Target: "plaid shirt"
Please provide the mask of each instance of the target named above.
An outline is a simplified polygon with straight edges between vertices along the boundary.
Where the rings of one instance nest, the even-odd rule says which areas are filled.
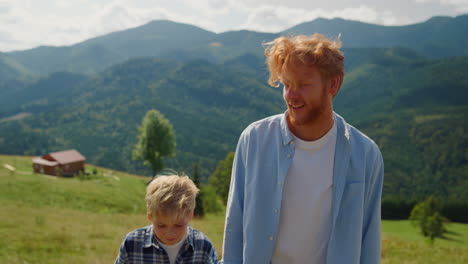
[[[125,237],[121,245],[119,255],[114,264],[168,264],[170,263],[168,255],[160,245],[154,234],[152,225],[150,225],[131,232]],[[184,242],[175,261],[176,264],[214,264],[219,263],[215,249],[207,237],[201,232],[188,226],[188,235],[185,242]]]

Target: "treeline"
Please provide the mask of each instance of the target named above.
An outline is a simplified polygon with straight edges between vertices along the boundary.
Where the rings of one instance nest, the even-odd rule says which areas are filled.
[[[426,197],[418,199],[405,199],[400,197],[384,196],[382,200],[382,219],[392,220],[401,219],[408,219],[414,206],[419,203],[425,200]],[[434,196],[439,202],[441,208],[440,213],[445,217],[451,221],[456,222],[468,223],[468,200],[464,199],[448,198],[438,197]]]
[[[430,195],[417,198],[405,198],[401,196],[393,196],[384,193],[383,196],[381,205],[382,211],[382,219],[391,220],[401,220],[409,218],[412,210],[417,204],[423,202],[430,196],[437,200],[440,207],[440,214],[451,221],[456,222],[468,223],[468,200],[465,199],[466,195],[458,197],[453,196],[449,198],[445,197]],[[209,191],[211,194],[210,199],[214,199],[215,196],[217,200],[214,211],[219,210],[219,202],[226,206],[228,196],[231,173],[234,156],[234,152],[229,152],[225,158],[219,162],[215,170],[209,179],[208,185]],[[211,195],[215,191],[216,196]]]

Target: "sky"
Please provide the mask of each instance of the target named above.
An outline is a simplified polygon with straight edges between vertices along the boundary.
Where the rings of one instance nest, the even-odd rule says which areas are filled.
[[[163,19],[190,24],[218,33],[227,31],[245,29],[266,32],[278,32],[303,22],[311,21],[317,18],[341,18],[383,25],[404,25],[422,22],[434,16],[455,16],[468,13],[468,0],[305,0],[0,0],[0,52],[28,49],[43,45],[52,46],[60,46],[71,45],[93,37],[104,35],[111,32],[137,27],[153,20]]]

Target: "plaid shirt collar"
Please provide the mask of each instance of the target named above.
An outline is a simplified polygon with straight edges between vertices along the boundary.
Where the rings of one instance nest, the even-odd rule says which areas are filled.
[[[143,246],[144,248],[148,248],[152,246],[159,249],[161,248],[160,244],[155,235],[153,229],[153,225],[150,225],[146,227],[144,238],[144,242]],[[185,242],[184,243],[183,248],[186,250],[190,247],[194,248],[194,237],[191,226],[189,225],[187,230],[187,234],[188,234]]]

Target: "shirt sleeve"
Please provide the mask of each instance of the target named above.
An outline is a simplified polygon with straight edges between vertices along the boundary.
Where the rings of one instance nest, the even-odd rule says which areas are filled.
[[[236,149],[235,156],[233,162],[230,186],[226,212],[226,219],[223,244],[223,258],[222,263],[228,264],[235,263],[243,263],[243,221],[244,187],[245,167],[242,153],[245,147],[244,138],[242,134]]]
[[[215,249],[213,245],[210,242],[210,250],[207,255],[207,261],[206,259],[205,263],[210,264],[218,264],[219,262],[217,254]]]
[[[383,158],[378,148],[377,151],[374,162],[371,167],[371,179],[367,197],[365,203],[364,227],[363,232],[362,245],[361,264],[373,264],[380,263],[381,257],[381,198],[383,185],[384,169]]]
[[[114,264],[127,264],[128,262],[128,254],[125,245],[126,240],[125,238],[121,245],[119,250],[119,254],[116,259]]]

